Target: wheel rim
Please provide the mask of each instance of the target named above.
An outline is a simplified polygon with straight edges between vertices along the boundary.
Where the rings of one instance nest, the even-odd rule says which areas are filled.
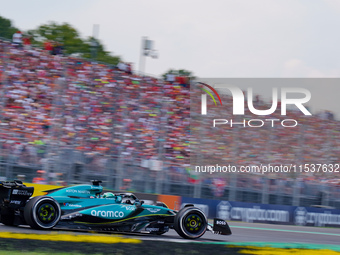
[[[44,203],[38,207],[37,213],[38,219],[41,223],[46,224],[52,223],[57,217],[58,215],[58,213],[55,207],[52,205],[48,203]]]
[[[189,214],[184,220],[184,228],[186,232],[194,235],[198,235],[203,232],[205,228],[204,219],[198,214]]]

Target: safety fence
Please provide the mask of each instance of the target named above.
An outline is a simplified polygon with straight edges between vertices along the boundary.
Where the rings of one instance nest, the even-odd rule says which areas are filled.
[[[66,147],[52,153],[45,153],[38,162],[22,162],[22,155],[13,152],[5,154],[2,148],[0,167],[0,176],[3,180],[20,179],[30,182],[38,175],[37,170],[44,170],[42,183],[58,185],[68,185],[88,182],[95,179],[103,181],[103,186],[113,190],[182,196],[205,199],[211,199],[266,204],[294,206],[321,206],[329,208],[340,208],[340,188],[339,184],[309,182],[297,179],[293,180],[271,179],[264,176],[240,175],[232,174],[223,180],[210,178],[195,180],[191,179],[190,173],[185,167],[165,162],[161,169],[153,168],[139,160],[132,161],[124,160],[118,157],[111,157],[94,153],[86,153]],[[41,150],[47,150],[43,145],[39,145]]]
[[[288,225],[311,226],[334,227],[340,227],[340,209],[318,208],[298,206],[289,206],[265,204],[249,203],[220,200],[198,199],[187,197],[182,197],[181,202],[182,206],[186,204],[193,204],[205,212],[210,218],[217,217],[226,220],[260,223],[281,224]]]

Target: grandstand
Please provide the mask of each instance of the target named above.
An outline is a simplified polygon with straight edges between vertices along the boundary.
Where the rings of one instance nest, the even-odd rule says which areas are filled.
[[[165,157],[161,159],[180,164],[188,158],[188,145],[184,145],[189,138],[188,121],[189,112],[188,89],[179,86],[171,86],[160,80],[150,77],[144,77],[126,73],[108,66],[83,59],[50,54],[42,49],[34,48],[27,50],[17,48],[5,41],[1,43],[2,69],[2,111],[1,120],[2,156],[7,157],[12,157],[12,161],[20,164],[41,165],[41,160],[48,155],[52,155],[62,147],[82,152],[93,162],[106,162],[92,157],[104,159],[113,155],[121,155],[121,160],[129,161]]]
[[[133,180],[127,189],[138,191],[163,193],[181,195],[185,194],[199,197],[229,199],[242,201],[308,205],[318,203],[320,187],[326,195],[320,203],[334,206],[340,204],[340,184],[333,179],[340,179],[339,173],[330,174],[286,175],[281,174],[266,176],[253,175],[243,176],[203,175],[195,176],[190,170],[190,157],[199,160],[202,165],[212,162],[227,162],[246,165],[263,162],[284,163],[340,163],[340,121],[331,120],[321,123],[316,115],[302,121],[302,128],[294,129],[263,129],[259,132],[249,129],[243,129],[242,134],[237,130],[227,130],[217,129],[213,132],[206,132],[207,128],[190,108],[199,109],[197,103],[189,100],[196,92],[177,83],[171,84],[153,77],[130,74],[108,65],[70,56],[52,55],[42,49],[37,48],[25,49],[16,47],[6,41],[0,41],[1,120],[0,127],[0,149],[1,161],[0,176],[10,179],[24,173],[28,182],[34,178],[36,170],[45,169],[48,182],[55,183],[59,181],[57,173],[63,174],[63,180],[68,184],[87,181],[94,178],[105,178],[107,187],[117,189],[124,187],[124,179]],[[211,142],[203,150],[192,145],[196,138],[203,136],[210,141],[224,141],[218,146]],[[294,201],[297,195],[305,200]],[[194,127],[194,133],[189,129]]]

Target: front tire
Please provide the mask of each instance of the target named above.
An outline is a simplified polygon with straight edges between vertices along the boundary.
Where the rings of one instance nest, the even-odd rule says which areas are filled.
[[[203,212],[199,209],[195,207],[186,207],[182,209],[176,214],[176,215],[174,219],[174,228],[179,235],[184,238],[189,239],[195,239],[200,237],[206,232],[207,228],[207,221],[206,217]]]
[[[24,209],[24,217],[26,222],[31,228],[36,229],[42,229],[46,230],[51,229],[59,222],[61,215],[61,210],[59,205],[57,201],[51,197],[39,196],[40,197],[35,197],[29,200]]]

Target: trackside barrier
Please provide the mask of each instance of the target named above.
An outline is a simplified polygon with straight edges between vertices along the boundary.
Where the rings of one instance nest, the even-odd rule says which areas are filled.
[[[289,206],[239,202],[192,198],[186,197],[182,197],[182,207],[186,204],[194,204],[196,207],[200,208],[211,218],[217,217],[225,220],[275,224],[297,225],[304,226],[315,226],[336,227],[340,228],[340,209],[335,209]]]

